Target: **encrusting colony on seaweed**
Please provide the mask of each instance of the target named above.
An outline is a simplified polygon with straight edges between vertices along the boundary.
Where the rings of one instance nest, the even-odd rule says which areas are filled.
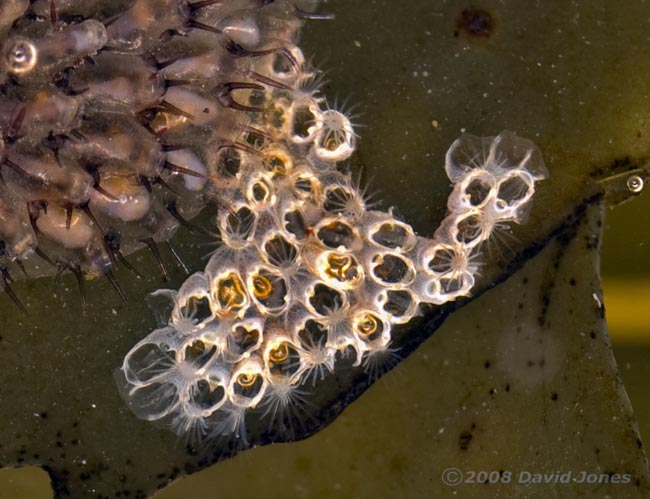
[[[541,153],[532,142],[508,132],[487,139],[465,135],[453,143],[446,156],[446,171],[454,186],[448,201],[448,214],[432,239],[418,237],[410,226],[389,213],[372,210],[349,172],[338,166],[355,151],[357,137],[348,116],[330,107],[318,92],[316,72],[305,63],[299,47],[286,42],[281,53],[254,59],[250,72],[261,77],[236,85],[249,91],[238,103],[249,127],[240,140],[245,146],[220,150],[208,173],[219,209],[216,226],[221,242],[203,271],[191,275],[178,291],[162,290],[154,294],[168,298],[172,308],[167,325],[144,337],[126,356],[117,377],[130,408],[138,416],[200,440],[235,435],[246,441],[245,418],[253,409],[273,422],[281,411],[301,402],[306,390],[317,390],[317,385],[344,358],[372,372],[390,357],[392,327],[412,320],[422,304],[440,305],[470,293],[479,267],[481,246],[502,226],[521,221],[535,191],[535,183],[546,175]],[[255,49],[264,52],[267,47],[263,41]]]
[[[371,376],[391,359],[393,326],[411,321],[423,304],[440,305],[469,294],[474,286],[484,243],[503,225],[521,222],[535,191],[535,184],[546,175],[541,153],[533,143],[508,132],[487,139],[464,135],[453,143],[446,156],[446,171],[453,185],[447,215],[431,239],[417,236],[411,227],[390,213],[373,210],[351,174],[339,165],[355,152],[357,137],[350,119],[319,95],[319,73],[308,65],[296,43],[302,18],[317,17],[288,0],[117,0],[7,0],[0,6],[0,36],[3,71],[0,82],[0,270],[0,282],[9,293],[9,266],[25,266],[35,255],[55,268],[108,276],[116,262],[131,268],[122,253],[142,243],[168,242],[176,227],[209,202],[219,209],[214,228],[207,229],[220,242],[203,271],[191,275],[178,291],[160,290],[153,295],[169,299],[172,309],[166,325],[141,340],[127,354],[117,376],[123,396],[136,416],[199,439],[235,435],[246,441],[245,418],[253,409],[273,420],[336,369],[341,359],[364,366]]]

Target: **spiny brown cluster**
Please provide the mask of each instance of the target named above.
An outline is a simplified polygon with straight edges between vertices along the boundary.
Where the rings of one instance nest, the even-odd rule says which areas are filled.
[[[70,270],[83,282],[83,276],[106,275],[123,295],[110,270],[119,263],[135,271],[123,256],[146,243],[158,258],[157,243],[168,243],[177,227],[199,211],[211,196],[208,174],[224,150],[243,148],[242,138],[254,133],[249,126],[249,106],[240,104],[237,94],[266,85],[280,84],[253,69],[265,57],[270,65],[291,66],[299,64],[286,47],[294,44],[302,17],[310,16],[288,0],[201,0],[1,0],[0,15],[0,286],[21,306],[8,284],[22,272],[31,277]]]

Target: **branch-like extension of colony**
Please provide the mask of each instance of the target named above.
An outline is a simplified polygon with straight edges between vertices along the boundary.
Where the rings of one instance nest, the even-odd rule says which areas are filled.
[[[520,223],[531,203],[536,183],[547,174],[540,152],[532,142],[507,131],[488,139],[464,135],[451,145],[444,165],[454,188],[448,199],[448,213],[432,239],[417,236],[409,225],[389,213],[371,210],[350,173],[336,166],[355,152],[356,134],[348,117],[329,107],[313,85],[316,75],[305,63],[301,51],[292,45],[284,58],[261,56],[252,70],[261,76],[254,85],[240,85],[239,108],[250,117],[248,129],[238,141],[239,147],[222,149],[209,175],[220,211],[215,223],[221,242],[203,271],[191,275],[178,291],[160,290],[154,295],[168,298],[172,309],[167,325],[144,338],[127,354],[117,376],[124,396],[135,415],[200,439],[236,435],[245,440],[245,419],[250,410],[262,408],[272,422],[282,410],[300,401],[306,390],[317,390],[325,375],[336,370],[342,357],[372,371],[378,363],[390,356],[393,326],[409,322],[420,310],[420,304],[442,305],[472,292],[485,243],[508,223]],[[224,99],[233,99],[232,88],[224,88]]]

